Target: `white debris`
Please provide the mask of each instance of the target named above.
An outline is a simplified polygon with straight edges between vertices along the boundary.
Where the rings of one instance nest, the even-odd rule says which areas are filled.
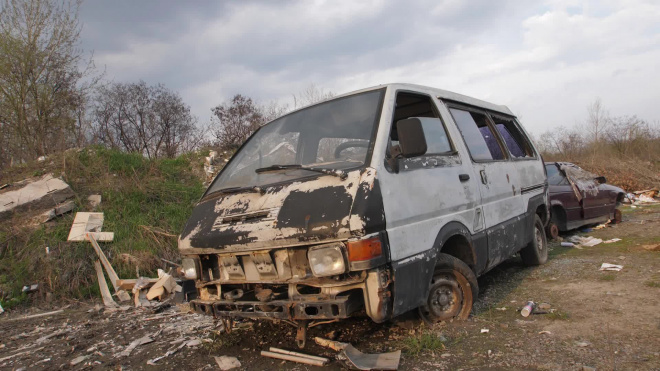
[[[240,362],[236,357],[226,356],[221,356],[219,357],[214,357],[216,362],[221,370],[229,370],[235,368],[241,367],[241,363]]]
[[[72,366],[74,366],[86,360],[89,356],[80,356],[75,358],[70,362],[71,367]]]
[[[624,268],[623,267],[622,265],[618,265],[607,263],[602,263],[602,264],[599,270],[602,271],[620,271]]]
[[[614,238],[609,240],[602,242],[606,244],[617,242],[623,240],[619,238]]]
[[[489,333],[489,329],[481,329],[481,333]]]

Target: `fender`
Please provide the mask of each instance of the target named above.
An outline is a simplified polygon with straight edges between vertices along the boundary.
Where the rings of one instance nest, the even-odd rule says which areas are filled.
[[[470,267],[474,267],[482,259],[486,261],[487,255],[484,232],[483,237],[483,252],[480,248],[475,249],[474,239],[467,227],[461,223],[453,221],[446,224],[439,232],[432,247],[426,251],[392,263],[393,285],[393,317],[399,315],[424,304],[428,296],[428,292],[433,275],[438,253],[440,252],[445,242],[457,235],[465,237],[470,246],[470,254],[476,261]]]
[[[544,226],[546,226],[550,219],[550,211],[544,199],[544,194],[538,194],[530,198],[528,202],[528,206],[526,214],[526,225],[525,229],[526,235],[526,241],[531,242],[535,238],[534,234],[535,226],[534,228],[536,211],[539,206],[543,206],[544,213],[541,217]]]

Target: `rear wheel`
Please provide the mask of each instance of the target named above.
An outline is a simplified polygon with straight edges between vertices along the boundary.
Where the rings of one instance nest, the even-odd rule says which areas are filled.
[[[547,260],[548,256],[547,245],[547,241],[544,229],[543,223],[538,215],[535,215],[534,233],[532,241],[524,248],[520,252],[523,263],[530,266],[544,264]]]
[[[419,307],[419,313],[423,320],[428,323],[434,323],[454,319],[467,319],[472,309],[473,304],[477,297],[478,293],[478,285],[476,277],[473,271],[462,261],[452,256],[445,254],[439,254],[434,275],[432,279],[427,299],[425,304]]]
[[[550,221],[546,227],[545,230],[547,237],[548,237],[553,240],[557,239],[559,236],[559,231],[558,226],[554,222]]]

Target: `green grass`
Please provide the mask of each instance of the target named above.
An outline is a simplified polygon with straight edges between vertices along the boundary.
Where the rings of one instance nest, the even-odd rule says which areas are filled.
[[[570,319],[570,315],[567,313],[559,310],[555,310],[554,312],[549,313],[544,317],[550,320],[566,320]]]
[[[660,282],[654,281],[646,281],[645,284],[645,286],[655,288],[660,288]]]
[[[431,332],[426,332],[426,331],[416,335],[408,337],[402,340],[402,347],[405,352],[414,356],[416,356],[423,352],[427,351],[432,352],[446,349],[445,344],[448,340],[441,335]]]
[[[616,279],[616,275],[614,274],[603,274],[598,277],[599,280],[604,281],[613,281]]]
[[[136,277],[136,263],[122,259],[122,254],[128,254],[137,259],[140,274],[155,276],[155,270],[164,266],[160,258],[178,260],[177,239],[164,234],[178,235],[204,189],[201,180],[194,172],[195,167],[202,168],[202,155],[187,154],[173,159],[149,160],[138,154],[129,154],[97,147],[77,151],[68,151],[44,164],[33,164],[37,171],[29,166],[8,169],[15,174],[2,174],[6,181],[16,181],[31,175],[35,172],[61,174],[74,191],[77,206],[73,213],[58,218],[48,224],[35,227],[25,227],[28,223],[19,216],[0,222],[0,301],[6,309],[44,299],[46,291],[52,293],[55,298],[81,299],[98,297],[98,286],[92,262],[97,258],[88,242],[66,242],[75,211],[90,211],[86,199],[89,194],[102,194],[102,202],[97,210],[104,213],[103,231],[115,232],[114,241],[101,245],[120,277],[131,278]],[[39,292],[26,295],[21,292],[23,285],[39,283],[42,288]],[[51,253],[45,253],[48,246]]]

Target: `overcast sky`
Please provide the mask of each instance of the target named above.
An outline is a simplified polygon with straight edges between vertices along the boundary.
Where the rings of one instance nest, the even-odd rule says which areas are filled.
[[[150,84],[162,83],[179,92],[202,122],[208,121],[213,107],[239,92],[265,104],[272,100],[292,104],[291,95],[313,84],[337,94],[389,82],[407,82],[442,88],[507,106],[520,117],[528,130],[536,134],[557,126],[572,126],[585,121],[587,105],[600,97],[605,108],[615,115],[635,114],[649,121],[660,122],[660,0],[549,1],[436,0],[404,1],[238,1],[86,0],[81,9],[83,49],[94,51],[96,66],[106,69],[107,78],[116,82],[136,82],[141,79]]]

